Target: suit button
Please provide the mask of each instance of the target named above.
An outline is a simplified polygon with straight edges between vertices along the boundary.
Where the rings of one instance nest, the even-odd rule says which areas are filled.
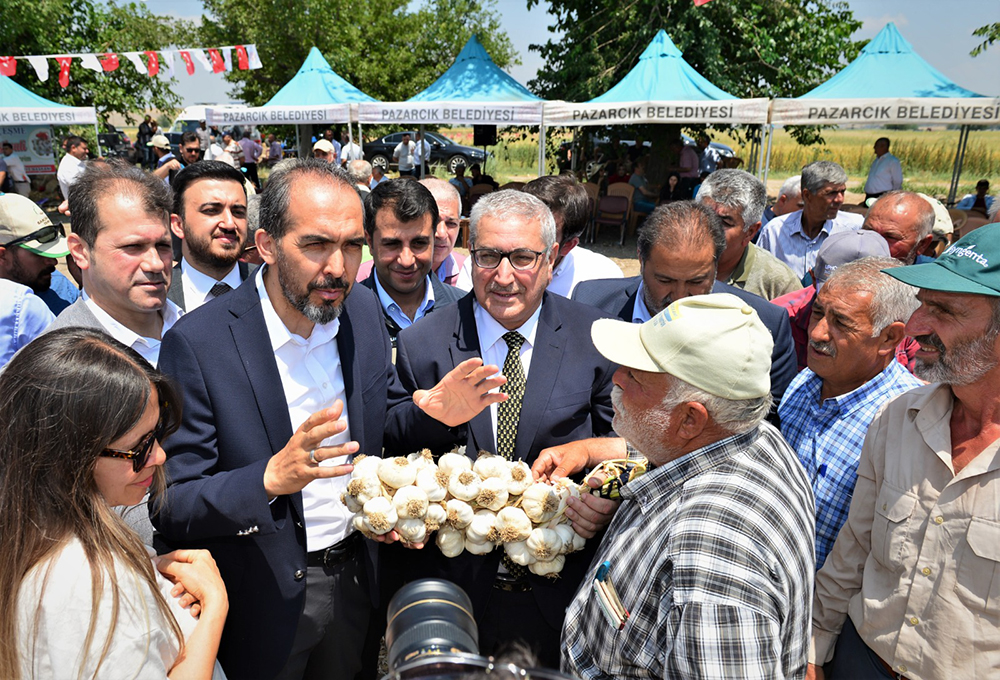
[[[306,573],[305,571],[300,569],[295,571],[294,576],[295,580],[298,581],[302,580],[305,577]]]

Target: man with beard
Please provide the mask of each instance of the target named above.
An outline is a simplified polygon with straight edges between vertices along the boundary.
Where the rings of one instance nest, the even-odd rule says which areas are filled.
[[[247,201],[242,174],[230,165],[217,161],[201,161],[188,166],[175,177],[171,231],[181,242],[182,259],[174,266],[168,298],[189,313],[207,302],[236,288],[248,277],[250,270],[246,264],[239,261],[247,240]]]
[[[568,609],[561,644],[563,670],[579,678],[801,678],[805,671],[809,637],[809,603],[813,580],[813,498],[806,475],[790,447],[764,419],[770,409],[770,335],[752,308],[731,294],[684,297],[641,326],[618,320],[597,320],[590,331],[595,347],[610,361],[622,364],[613,377],[614,430],[647,459],[652,469],[628,480],[620,490],[622,501]]]
[[[935,213],[932,205],[917,193],[902,191],[892,191],[882,195],[871,207],[863,223],[863,229],[878,232],[888,243],[891,255],[905,265],[913,264],[934,238],[932,231],[935,223]]]
[[[916,375],[933,383],[901,395],[883,407],[868,430],[857,473],[858,479],[846,522],[816,579],[809,677],[824,678],[823,663],[831,678],[918,678],[922,680],[993,677],[1000,666],[1000,590],[1000,282],[1000,225],[987,225],[971,232],[946,250],[935,262],[885,270],[886,274],[919,289],[920,307],[912,314],[904,330],[921,344],[916,359]]]
[[[464,362],[437,384],[409,399],[397,380],[378,302],[366,288],[353,285],[364,245],[362,201],[347,174],[326,161],[291,159],[275,170],[260,201],[256,246],[266,264],[236,290],[182,321],[164,340],[162,369],[180,383],[185,403],[181,427],[166,440],[170,502],[151,518],[162,534],[161,550],[172,546],[209,548],[226,583],[231,605],[218,657],[229,678],[351,678],[358,672],[376,590],[374,545],[354,531],[350,513],[341,501],[354,453],[381,456],[387,419],[394,409],[420,410],[449,427],[458,426],[504,396],[487,393],[504,382],[496,366],[483,366],[480,360]]]

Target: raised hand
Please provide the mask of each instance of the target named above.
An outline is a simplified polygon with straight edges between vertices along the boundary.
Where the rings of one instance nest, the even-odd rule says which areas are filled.
[[[413,402],[429,416],[451,427],[466,423],[490,405],[506,400],[507,395],[499,392],[492,393],[489,391],[506,383],[506,378],[499,374],[499,368],[494,365],[484,366],[481,358],[473,358],[464,361],[446,375],[439,383],[429,390],[416,390],[413,395]]]

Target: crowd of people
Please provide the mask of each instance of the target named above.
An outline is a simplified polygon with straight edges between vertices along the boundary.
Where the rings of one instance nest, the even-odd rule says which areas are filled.
[[[239,165],[206,156],[201,134],[191,132],[175,158],[153,133],[148,140],[157,168],[88,160],[84,140],[67,139],[66,194],[70,233],[19,192],[0,194],[0,423],[0,632],[0,677],[376,678],[388,600],[404,583],[423,577],[447,578],[469,594],[483,655],[525,642],[543,665],[582,678],[986,678],[1000,666],[1000,388],[1000,224],[989,224],[953,239],[948,213],[930,197],[875,184],[865,213],[843,211],[847,173],[830,161],[811,162],[769,207],[764,184],[744,170],[720,168],[708,145],[679,156],[674,201],[651,201],[637,235],[638,276],[627,278],[613,261],[579,244],[594,212],[586,189],[570,175],[547,176],[478,197],[468,219],[468,256],[456,249],[463,211],[461,185],[432,177],[387,178],[347,142],[323,135],[310,158],[277,161],[259,194],[255,140],[222,140]],[[433,541],[407,544],[393,531],[377,540],[362,537],[343,501],[354,457],[450,452],[458,447],[527,462],[543,481],[576,475],[610,460],[633,472],[616,499],[584,492],[563,509],[587,547],[569,555],[556,579],[530,574],[498,551],[447,558]],[[60,293],[54,264],[64,257],[81,285]],[[419,174],[420,153],[407,154]]]

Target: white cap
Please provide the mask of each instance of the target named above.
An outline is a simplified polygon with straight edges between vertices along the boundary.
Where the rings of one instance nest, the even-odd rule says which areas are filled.
[[[170,150],[171,146],[168,138],[162,134],[158,134],[153,136],[149,142],[147,142],[147,146],[158,148],[162,150]]]
[[[639,325],[617,320],[604,319],[594,322],[591,334],[595,346],[601,354],[613,362],[647,372],[668,373],[706,392],[725,399],[740,400],[764,397],[770,392],[770,374],[773,339],[754,309],[732,294],[722,293],[683,298],[673,303],[649,321]]]
[[[935,238],[942,238],[948,234],[952,234],[954,230],[953,221],[946,207],[938,200],[924,193],[917,194],[925,199],[931,205],[934,210],[935,216],[934,224],[932,228],[932,232]]]

